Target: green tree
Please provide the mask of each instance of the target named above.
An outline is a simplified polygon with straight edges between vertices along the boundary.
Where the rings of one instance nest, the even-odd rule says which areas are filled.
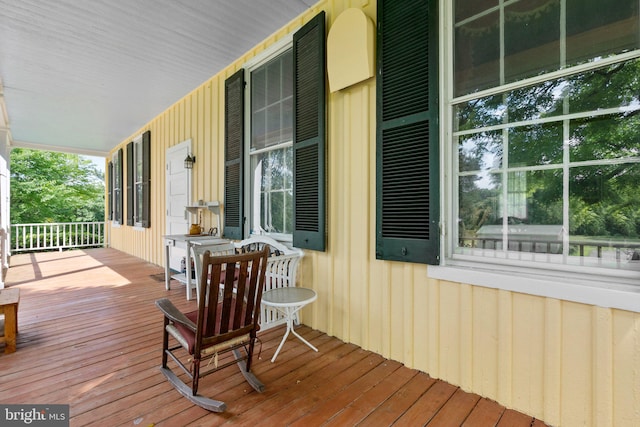
[[[461,104],[456,115],[460,131],[498,125],[507,120],[514,123],[607,109],[620,109],[605,115],[570,118],[561,121],[511,127],[508,131],[508,144],[502,144],[503,132],[489,131],[465,136],[460,145],[465,148],[459,155],[460,170],[466,172],[504,166],[503,162],[508,160],[508,167],[544,166],[545,169],[526,172],[526,217],[517,219],[529,224],[561,224],[563,219],[563,203],[569,203],[569,235],[584,238],[607,239],[637,239],[640,234],[640,200],[637,189],[640,178],[640,109],[640,60],[635,59],[612,65]],[[503,218],[490,208],[503,192],[498,182],[481,183],[478,175],[460,176],[460,191],[459,220],[470,236],[486,223],[502,224]],[[564,200],[564,170],[561,166],[566,153],[572,163],[568,177],[568,200]],[[483,166],[480,160],[487,156],[492,158],[496,166]],[[491,174],[495,181],[501,174]]]
[[[10,162],[11,177],[10,175],[11,195],[10,210],[12,224],[56,222],[77,222],[104,221],[104,206],[105,200],[104,174],[88,159],[72,154],[18,148],[11,151]]]

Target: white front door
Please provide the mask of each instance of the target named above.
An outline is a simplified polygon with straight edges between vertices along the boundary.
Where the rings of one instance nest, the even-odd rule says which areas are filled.
[[[184,160],[191,151],[191,140],[189,139],[167,149],[166,156],[166,234],[170,235],[177,234],[187,234],[189,231],[189,219],[185,206],[190,205],[191,181],[191,170],[184,169]],[[186,248],[183,246],[170,247],[170,260],[169,264],[170,268],[176,271],[180,271],[181,263],[182,258],[186,256]]]

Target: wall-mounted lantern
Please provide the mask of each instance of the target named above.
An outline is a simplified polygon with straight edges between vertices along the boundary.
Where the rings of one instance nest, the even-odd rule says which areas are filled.
[[[193,156],[190,154],[188,154],[184,161],[184,165],[185,169],[192,169],[194,164],[196,160],[195,156]]]

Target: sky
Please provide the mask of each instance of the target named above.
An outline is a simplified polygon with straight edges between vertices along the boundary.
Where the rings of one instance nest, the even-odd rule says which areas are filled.
[[[98,168],[98,169],[104,173],[105,169],[105,158],[103,157],[90,156],[82,155],[81,157],[88,159],[94,163]]]

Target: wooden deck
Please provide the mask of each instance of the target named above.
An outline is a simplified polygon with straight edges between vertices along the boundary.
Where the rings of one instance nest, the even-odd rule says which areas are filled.
[[[195,303],[184,299],[184,287],[175,282],[171,291],[164,291],[163,269],[112,249],[91,249],[60,252],[14,255],[6,279],[6,286],[21,289],[17,351],[11,354],[0,353],[0,402],[4,404],[70,404],[71,426],[97,425],[104,426],[212,426],[226,424],[246,425],[299,426],[332,425],[399,426],[545,426],[541,422],[431,377],[305,326],[297,330],[320,350],[317,354],[291,336],[274,364],[269,361],[284,332],[283,326],[259,334],[262,342],[261,356],[254,366],[254,371],[267,387],[261,395],[249,387],[237,369],[232,367],[202,379],[200,393],[225,401],[229,410],[222,414],[210,413],[192,404],[172,388],[160,372],[162,316],[154,305],[154,300],[168,296],[181,309],[195,308]]]

